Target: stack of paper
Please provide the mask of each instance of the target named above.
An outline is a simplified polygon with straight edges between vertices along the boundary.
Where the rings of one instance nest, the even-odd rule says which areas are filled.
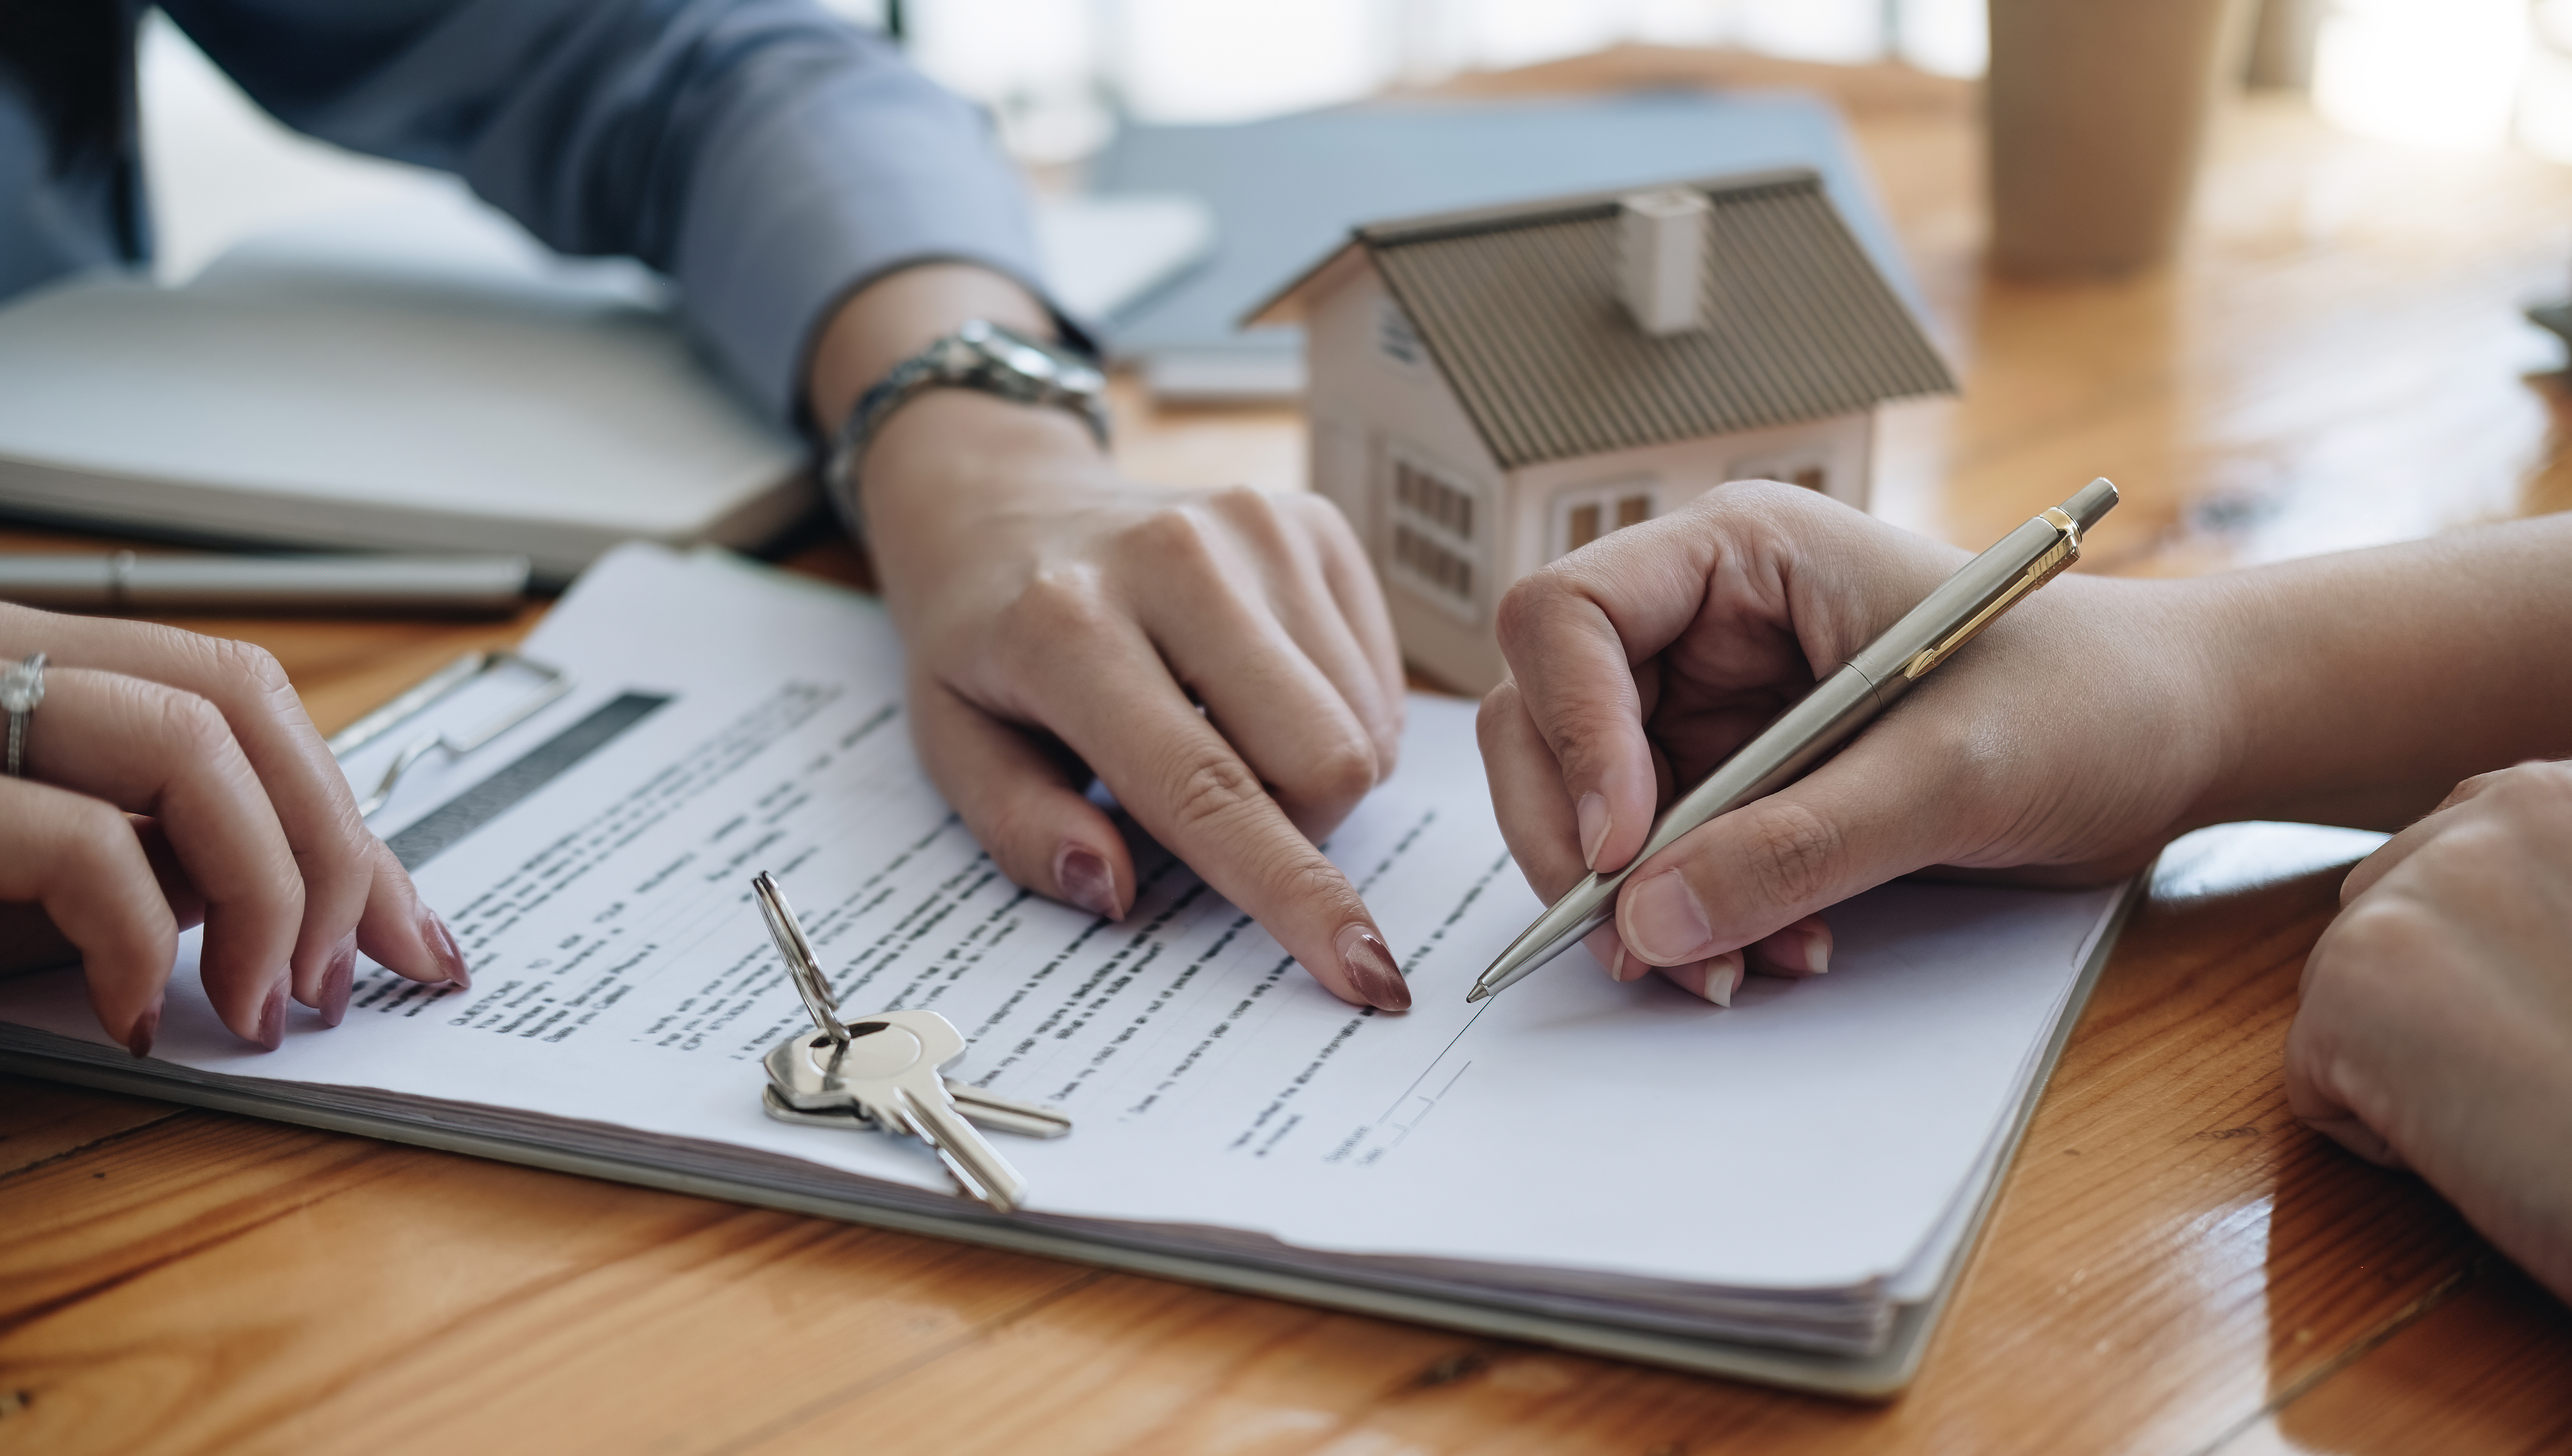
[[[369,970],[343,1027],[299,1020],[275,1055],[243,1048],[184,983],[171,994],[156,1063],[135,1064],[100,1033],[70,972],[0,985],[0,1059],[12,1067],[584,1172],[912,1227],[1505,1334],[1844,1391],[1887,1392],[1906,1378],[2122,901],[2119,893],[1893,885],[1838,910],[1832,972],[1804,983],[1754,978],[1726,1011],[1653,981],[1616,986],[1577,953],[1490,1002],[1464,1002],[1474,974],[1538,911],[1492,821],[1465,703],[1415,698],[1402,769],[1327,844],[1370,901],[1412,981],[1415,1009],[1386,1016],[1329,997],[1254,924],[1149,845],[1134,913],[1110,924],[1008,885],[920,775],[901,708],[899,645],[874,603],[721,556],[628,547],[603,561],[525,649],[580,674],[579,690],[470,759],[422,767],[383,816],[391,839],[468,950],[475,989],[435,993]],[[746,890],[755,871],[774,870],[806,919],[848,1011],[935,1008],[974,1041],[958,1075],[1076,1119],[1063,1141],[997,1140],[1032,1186],[1028,1213],[1002,1218],[961,1199],[920,1145],[766,1121],[759,1056],[806,1024]]]

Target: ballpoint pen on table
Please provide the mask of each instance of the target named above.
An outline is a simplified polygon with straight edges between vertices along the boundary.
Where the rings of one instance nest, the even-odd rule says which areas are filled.
[[[1641,849],[1620,870],[1587,875],[1513,942],[1478,979],[1467,1000],[1482,1001],[1532,972],[1612,919],[1618,891],[1636,866],[1704,823],[1785,786],[1806,771],[2026,595],[2079,558],[2082,536],[2118,502],[2116,487],[2103,477],[2092,481],[2067,501],[2034,517],[1968,563],[1885,632],[1714,769],[1659,817]]]

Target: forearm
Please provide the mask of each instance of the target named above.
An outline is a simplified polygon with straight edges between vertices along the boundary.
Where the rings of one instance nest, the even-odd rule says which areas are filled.
[[[2424,814],[2463,778],[2530,758],[2572,755],[2572,673],[2556,654],[2572,637],[2572,516],[2452,532],[2429,541],[2322,557],[2209,579],[2189,587],[2215,663],[2209,710],[2223,716],[2221,764],[2210,788],[2191,809],[2188,826],[2244,818],[2276,818],[2391,829]]]

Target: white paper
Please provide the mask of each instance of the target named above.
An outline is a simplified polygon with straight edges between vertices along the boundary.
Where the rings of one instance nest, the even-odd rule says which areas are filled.
[[[157,1054],[204,1070],[494,1104],[752,1148],[933,1191],[947,1176],[918,1144],[777,1124],[760,1115],[761,1054],[806,1023],[746,891],[754,871],[777,872],[852,1013],[925,1005],[975,1040],[955,1075],[1068,1112],[1076,1131],[1055,1143],[996,1137],[1042,1214],[1240,1229],[1311,1249],[1543,1268],[1732,1289],[1885,1292],[1969,1194],[2115,894],[1895,884],[1839,908],[1831,973],[1805,982],[1752,978],[1726,1011],[1653,980],[1616,986],[1578,951],[1489,1002],[1463,1001],[1476,974],[1541,908],[1507,857],[1489,806],[1467,703],[1415,697],[1402,767],[1326,844],[1366,895],[1412,982],[1415,1009],[1392,1016],[1349,1007],[1321,989],[1264,933],[1149,843],[1137,843],[1145,886],[1129,919],[1111,925],[1008,885],[919,774],[899,702],[900,646],[872,602],[722,557],[631,546],[603,560],[525,649],[580,673],[576,692],[467,761],[423,766],[383,818],[393,831],[626,693],[667,694],[670,702],[417,872],[474,962],[471,993],[428,992],[367,967],[345,1025],[328,1032],[299,1007],[279,1053],[259,1054],[219,1027],[192,984],[172,992]],[[68,975],[0,985],[0,1018],[104,1043]],[[349,766],[362,782],[407,729]]]

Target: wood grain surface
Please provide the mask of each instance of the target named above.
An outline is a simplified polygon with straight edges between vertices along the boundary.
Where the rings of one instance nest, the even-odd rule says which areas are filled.
[[[2287,1115],[2277,1069],[2302,957],[2334,909],[2338,868],[2284,860],[2276,874],[2170,875],[2129,927],[2049,1090],[1920,1382],[1890,1406],[1850,1405],[1054,1262],[14,1079],[0,1079],[0,1451],[1323,1452],[2299,1452],[2532,1451],[2572,1449],[2572,1314],[2498,1258],[2421,1184],[2347,1158]],[[1903,524],[1975,545],[2099,472],[2126,490],[2086,567],[2167,575],[2421,534],[2455,522],[2572,507],[2555,348],[2515,314],[2572,283],[2572,178],[2522,157],[2431,157],[2331,135],[2287,104],[2243,106],[2220,127],[2198,224],[2176,267],[2118,284],[2031,287],[1981,271],[1976,104],[1970,88],[1890,69],[1794,67],[1701,53],[1632,49],[1460,86],[1494,94],[1701,80],[1811,84],[1845,106],[1966,383],[1961,399],[1901,406],[1880,442],[1882,509]],[[533,614],[503,623],[190,621],[277,651],[327,729],[462,650],[515,639]],[[1157,411],[1120,388],[1123,460],[1145,478],[1300,486],[1301,434],[1290,410]],[[839,580],[860,579],[847,548],[809,538],[794,563]],[[76,537],[13,532],[6,546],[75,549]]]

